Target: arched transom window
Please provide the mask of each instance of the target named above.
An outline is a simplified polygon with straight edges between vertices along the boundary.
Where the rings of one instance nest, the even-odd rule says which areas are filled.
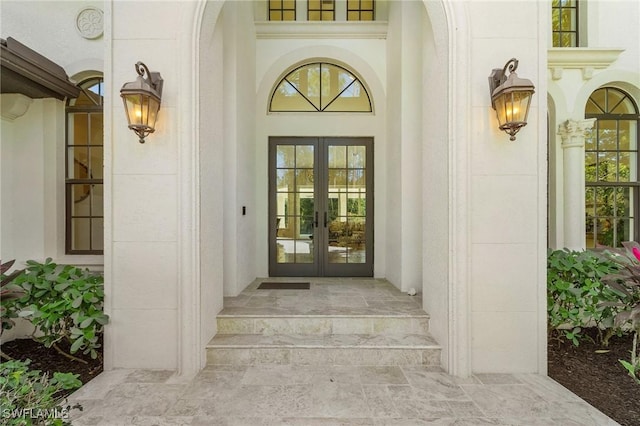
[[[334,64],[317,62],[304,65],[297,68],[286,75],[276,86],[271,98],[269,111],[274,112],[373,112],[370,98],[364,85],[353,73],[342,67]]]
[[[607,87],[594,91],[588,100],[585,112],[586,118],[596,118],[594,129],[585,141],[586,227],[586,237],[587,247],[610,246],[620,246],[622,241],[637,240],[640,235],[640,204],[638,172],[638,160],[639,156],[638,141],[639,118],[637,105],[628,95],[619,89]]]

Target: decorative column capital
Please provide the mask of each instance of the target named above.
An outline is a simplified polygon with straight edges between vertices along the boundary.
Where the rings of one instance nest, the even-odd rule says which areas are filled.
[[[559,125],[557,134],[562,138],[562,148],[584,147],[585,141],[585,137],[588,131],[592,129],[596,120],[594,117],[590,119],[578,120],[572,120],[570,119],[565,121]]]

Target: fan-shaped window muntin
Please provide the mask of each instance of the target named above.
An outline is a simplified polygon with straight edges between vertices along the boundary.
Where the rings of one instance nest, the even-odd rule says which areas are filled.
[[[372,112],[372,107],[369,95],[363,83],[350,71],[340,66],[334,64],[317,62],[303,65],[288,73],[276,86],[271,98],[269,112]]]

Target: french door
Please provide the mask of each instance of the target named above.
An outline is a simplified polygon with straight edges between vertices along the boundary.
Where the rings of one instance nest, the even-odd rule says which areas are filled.
[[[269,272],[271,276],[373,276],[373,140],[369,138],[273,137],[269,139]]]

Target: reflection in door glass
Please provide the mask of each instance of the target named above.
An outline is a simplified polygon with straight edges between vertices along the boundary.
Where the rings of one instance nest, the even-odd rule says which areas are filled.
[[[296,159],[295,164],[297,168],[314,168],[314,145],[296,145]]]
[[[276,153],[276,168],[282,168],[284,167],[289,168],[293,168],[295,165],[295,147],[291,145],[278,145]]]
[[[346,158],[347,146],[338,146],[332,145],[328,147],[329,158],[328,159],[328,166],[330,169],[335,168],[345,168],[347,164],[346,163]]]
[[[278,145],[276,151],[276,235],[277,263],[314,263],[313,243],[314,221],[314,145]]]
[[[349,168],[365,168],[366,152],[365,146],[348,146],[348,164]]]
[[[328,191],[327,207],[329,220],[328,227],[328,263],[366,263],[366,184],[366,146],[353,145],[351,146],[329,146]]]

